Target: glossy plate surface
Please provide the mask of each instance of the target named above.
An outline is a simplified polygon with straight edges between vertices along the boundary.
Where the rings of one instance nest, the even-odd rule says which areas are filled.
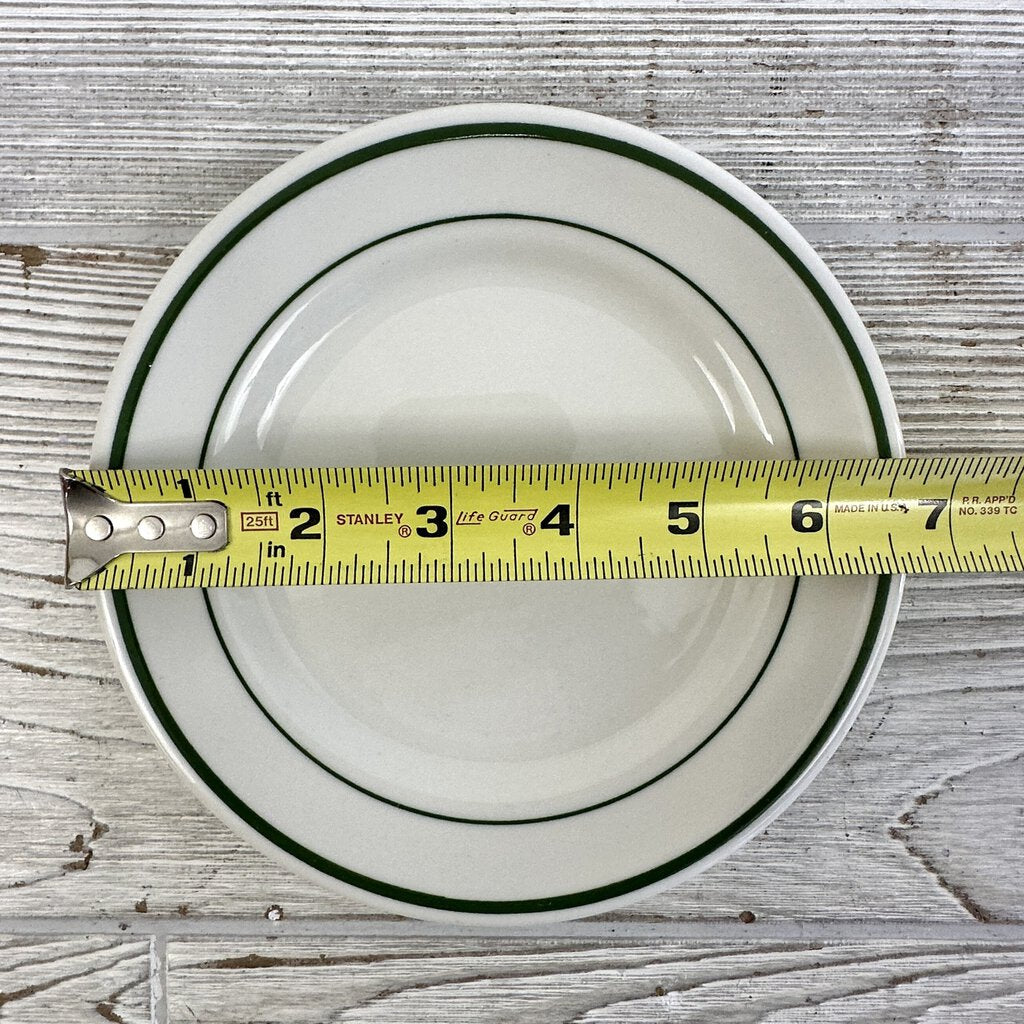
[[[837,284],[800,236],[753,193],[704,159],[645,132],[592,115],[546,108],[489,105],[428,111],[357,130],[296,159],[248,190],[196,237],[158,287],[129,338],[104,405],[95,448],[96,465],[212,467],[893,455],[902,450],[892,399],[866,333]],[[545,921],[600,911],[703,868],[765,826],[819,770],[850,724],[885,651],[899,601],[899,581],[875,578],[297,588],[107,595],[100,599],[126,682],[165,749],[216,812],[263,849],[319,880],[408,915],[462,920]]]

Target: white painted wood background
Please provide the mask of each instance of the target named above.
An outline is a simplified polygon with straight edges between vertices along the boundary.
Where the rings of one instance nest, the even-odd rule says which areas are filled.
[[[89,599],[60,589],[61,529],[54,473],[61,464],[84,464],[109,370],[136,312],[184,242],[227,201],[280,162],[333,134],[393,113],[449,102],[505,99],[574,105],[639,123],[695,148],[743,178],[806,232],[843,283],[869,326],[890,376],[912,452],[1024,450],[1024,2],[814,3],[486,0],[265,3],[0,0],[0,990],[0,1019],[19,1021],[737,1022],[899,1022],[1019,1024],[1024,1018],[1024,588],[1020,577],[912,581],[884,671],[847,742],[806,795],[759,839],[701,878],[606,918],[511,936],[422,925],[385,917],[299,881],[240,842],[189,795],[148,737],[118,682]]]

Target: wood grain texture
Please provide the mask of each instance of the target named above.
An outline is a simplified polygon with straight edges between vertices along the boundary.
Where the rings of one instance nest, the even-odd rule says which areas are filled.
[[[95,938],[83,937],[55,939],[37,937],[0,935],[0,1020],[32,1024],[100,1024],[104,1021],[125,1024],[150,1020],[150,943],[145,941],[120,941],[106,937]]]
[[[243,1021],[292,1024],[314,1020],[363,1024],[382,1022],[485,1024],[569,1024],[640,1024],[727,1021],[731,1024],[810,1024],[814,1022],[942,1021],[946,1024],[1017,1024],[1024,1009],[1024,946],[1007,944],[863,943],[806,945],[750,942],[627,944],[613,940],[602,944],[556,940],[472,940],[453,938],[441,946],[429,940],[381,941],[171,942],[168,952],[167,993],[170,1019],[215,1024]]]
[[[354,900],[329,896],[264,860],[201,808],[156,750],[117,681],[90,598],[59,588],[62,531],[54,475],[60,464],[85,463],[100,398],[123,335],[175,252],[148,248],[27,248],[11,243],[0,260],[0,485],[4,487],[0,523],[6,537],[0,578],[0,802],[10,839],[0,842],[0,906],[7,915],[98,915],[144,928],[147,921],[229,916],[260,922],[273,904],[295,917],[338,918],[373,915]],[[872,697],[839,754],[804,797],[761,838],[698,880],[615,915],[622,920],[731,921],[749,911],[761,921],[828,920],[1024,922],[1024,818],[1022,696],[1024,581],[1005,577],[912,580],[889,657]],[[932,453],[958,448],[1024,450],[1019,398],[1024,381],[1024,270],[1018,245],[835,244],[818,246],[852,295],[878,344],[897,397],[911,450]]]
[[[587,3],[549,3],[544,0],[429,0],[419,3],[312,0],[303,4],[89,0],[82,2],[4,0],[0,34],[6,96],[0,108],[0,224],[79,225],[199,224],[282,160],[350,127],[424,106],[483,101],[538,102],[584,108],[648,127],[691,145],[737,175],[789,215],[808,220],[1002,221],[1024,211],[1020,85],[1024,5],[1018,2],[853,2],[834,9],[816,2],[763,3],[597,0]]]

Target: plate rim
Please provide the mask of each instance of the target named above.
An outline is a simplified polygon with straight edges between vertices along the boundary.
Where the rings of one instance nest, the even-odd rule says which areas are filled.
[[[245,191],[210,222],[183,251],[150,297],[129,335],[103,402],[92,462],[121,466],[132,414],[144,381],[151,355],[190,296],[181,291],[205,265],[207,272],[218,262],[221,247],[229,248],[259,221],[252,218],[293,186],[314,179],[342,161],[368,160],[411,136],[416,146],[453,138],[523,135],[577,142],[584,135],[603,149],[636,158],[692,185],[693,177],[718,193],[714,197],[757,231],[788,262],[822,307],[848,354],[870,414],[880,455],[902,454],[902,442],[892,396],[873,347],[851,304],[819,257],[779,213],[721,168],[659,136],[597,115],[550,107],[482,104],[429,110],[386,120],[329,141],[281,167]],[[173,722],[139,650],[135,664],[125,632],[134,637],[123,593],[99,596],[108,640],[128,689],[161,747],[211,808],[257,846],[305,875],[401,913],[474,923],[498,919],[515,923],[551,921],[606,910],[667,886],[714,863],[745,842],[796,799],[838,746],[867,696],[892,633],[904,578],[880,577],[858,658],[833,708],[806,749],[770,791],[716,835],[665,864],[614,883],[560,897],[494,901],[432,896],[342,870],[311,850],[300,856],[288,849],[299,846],[228,791],[208,766]],[[249,820],[249,814],[286,841],[278,843]]]

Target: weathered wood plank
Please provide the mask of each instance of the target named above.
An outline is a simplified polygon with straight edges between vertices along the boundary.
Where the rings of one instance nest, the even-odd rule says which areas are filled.
[[[898,7],[875,0],[830,7],[806,0],[784,5],[713,0],[695,4],[617,0],[551,4],[541,0],[430,0],[418,3],[311,0],[304,4],[140,3],[112,0],[47,3],[7,0],[0,24],[0,58],[6,73],[0,112],[0,223],[41,225],[200,224],[253,181],[287,158],[343,130],[399,112],[435,105],[494,100],[550,103],[589,109],[651,128],[696,148],[738,175],[787,214],[809,220],[988,221],[1018,218],[1024,208],[1024,143],[1019,115],[1024,9],[1020,2],[953,3],[935,0]]]
[[[1012,1024],[1024,1010],[1024,946],[919,942],[806,945],[779,943],[592,943],[549,940],[477,940],[452,938],[442,945],[430,940],[280,940],[272,942],[205,941],[171,942],[168,953],[168,1007],[171,1018],[215,1024],[247,1020],[288,1024],[314,1020],[357,1022],[522,1022],[528,1024],[627,1022],[808,1022],[826,1019],[847,1022],[935,1020],[976,1024]]]
[[[364,915],[362,904],[326,895],[266,861],[200,808],[156,750],[118,684],[89,598],[59,587],[62,532],[53,473],[60,464],[85,462],[106,377],[131,321],[174,253],[142,248],[25,248],[11,245],[0,258],[0,526],[6,539],[0,561],[0,840],[0,908],[6,916],[96,915],[117,921],[229,916],[261,920],[273,904],[283,907],[289,918]],[[750,911],[760,921],[823,919],[901,921],[1024,921],[1024,790],[1021,785],[1024,582],[1010,577],[912,580],[891,652],[876,690],[841,752],[804,797],[761,838],[699,880],[637,905],[618,920],[722,921]],[[1024,380],[1024,267],[1016,244],[955,246],[863,243],[819,246],[864,314],[893,382],[912,451],[935,453],[957,448],[1024,450],[1019,398]]]
[[[144,941],[124,942],[109,938],[0,936],[0,1019],[16,1021],[20,1024],[98,1024],[102,1021],[129,1024],[150,1021],[150,944]]]
[[[1020,401],[1024,371],[1024,302],[1021,298],[1023,244],[1012,243],[1001,246],[935,245],[906,244],[849,246],[840,244],[820,244],[816,247],[844,286],[870,332],[881,357],[899,409],[909,451],[918,454],[939,454],[952,450],[971,451],[1024,450],[1024,423]]]

